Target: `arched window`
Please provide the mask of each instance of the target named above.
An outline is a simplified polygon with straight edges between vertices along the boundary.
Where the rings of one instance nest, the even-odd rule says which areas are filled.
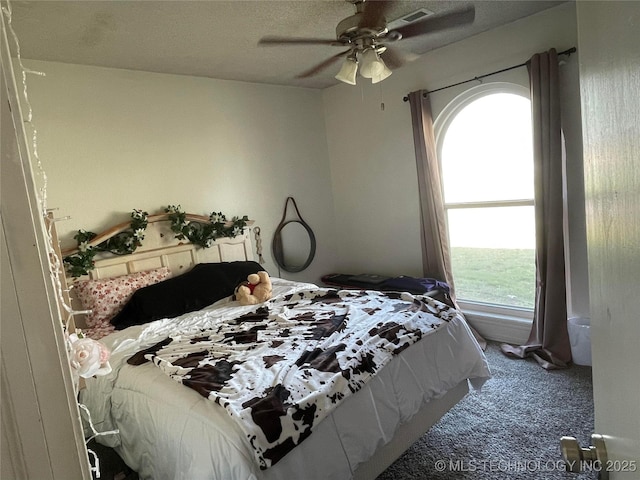
[[[535,235],[531,103],[526,89],[516,85],[501,83],[492,83],[470,89],[447,106],[436,122],[437,146],[441,163],[442,181],[452,258],[452,267],[457,297],[462,301],[531,309],[534,305],[535,283]]]

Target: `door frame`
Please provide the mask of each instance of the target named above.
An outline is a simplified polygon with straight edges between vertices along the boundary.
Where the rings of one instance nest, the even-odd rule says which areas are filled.
[[[66,349],[65,333],[51,273],[43,211],[37,196],[36,181],[31,164],[26,132],[15,79],[4,14],[0,14],[0,91],[1,103],[0,138],[1,176],[0,190],[1,256],[2,334],[0,342],[2,397],[2,476],[9,478],[68,479],[91,479],[91,474],[76,395]]]

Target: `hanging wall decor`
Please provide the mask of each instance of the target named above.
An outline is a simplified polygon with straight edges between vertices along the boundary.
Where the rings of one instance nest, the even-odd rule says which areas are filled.
[[[281,221],[275,230],[272,246],[274,258],[278,266],[284,270],[292,273],[299,272],[306,269],[311,263],[315,255],[316,247],[316,241],[314,233],[311,228],[302,218],[294,198],[292,197],[287,197]],[[290,220],[286,220],[288,207],[290,200],[297,215],[297,219]]]

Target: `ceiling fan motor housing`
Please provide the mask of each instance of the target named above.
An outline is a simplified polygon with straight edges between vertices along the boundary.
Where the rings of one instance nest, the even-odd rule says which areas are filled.
[[[339,22],[336,28],[336,37],[340,42],[345,44],[354,43],[356,40],[364,38],[375,38],[387,32],[386,23],[383,18],[381,24],[383,25],[362,27],[360,25],[363,13],[359,12]]]

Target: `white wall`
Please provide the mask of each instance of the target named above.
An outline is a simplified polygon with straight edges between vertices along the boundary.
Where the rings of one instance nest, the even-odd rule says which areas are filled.
[[[26,66],[46,73],[46,77],[28,76],[29,90],[38,136],[39,153],[48,177],[48,206],[60,208],[56,216],[70,215],[72,220],[57,223],[63,247],[76,245],[71,236],[80,228],[98,232],[114,223],[127,221],[133,208],[155,213],[168,204],[180,204],[186,211],[202,214],[220,210],[229,217],[246,214],[261,227],[266,268],[274,275],[279,274],[271,255],[271,238],[280,219],[287,196],[294,196],[304,218],[314,230],[318,243],[316,258],[309,269],[297,274],[281,273],[283,277],[316,282],[322,274],[334,271],[333,210],[321,92],[315,90],[270,86],[192,77],[35,61],[27,61]]]
[[[554,48],[560,51],[576,46],[575,6],[568,3],[426,54],[412,64],[405,65],[384,81],[375,85],[359,77],[357,86],[340,85],[324,90],[325,110],[334,202],[336,210],[337,253],[339,262],[345,271],[393,274],[422,275],[420,237],[418,188],[409,104],[402,100],[409,92],[421,89],[434,89],[525,62],[535,53]],[[588,315],[588,286],[584,223],[584,200],[582,172],[579,84],[576,55],[572,55],[561,69],[564,97],[563,111],[568,158],[571,259],[572,263],[570,275],[572,294],[570,309],[573,314]],[[474,83],[434,93],[431,98],[434,117],[454,98]],[[506,81],[528,86],[526,68],[520,68],[484,81]]]

